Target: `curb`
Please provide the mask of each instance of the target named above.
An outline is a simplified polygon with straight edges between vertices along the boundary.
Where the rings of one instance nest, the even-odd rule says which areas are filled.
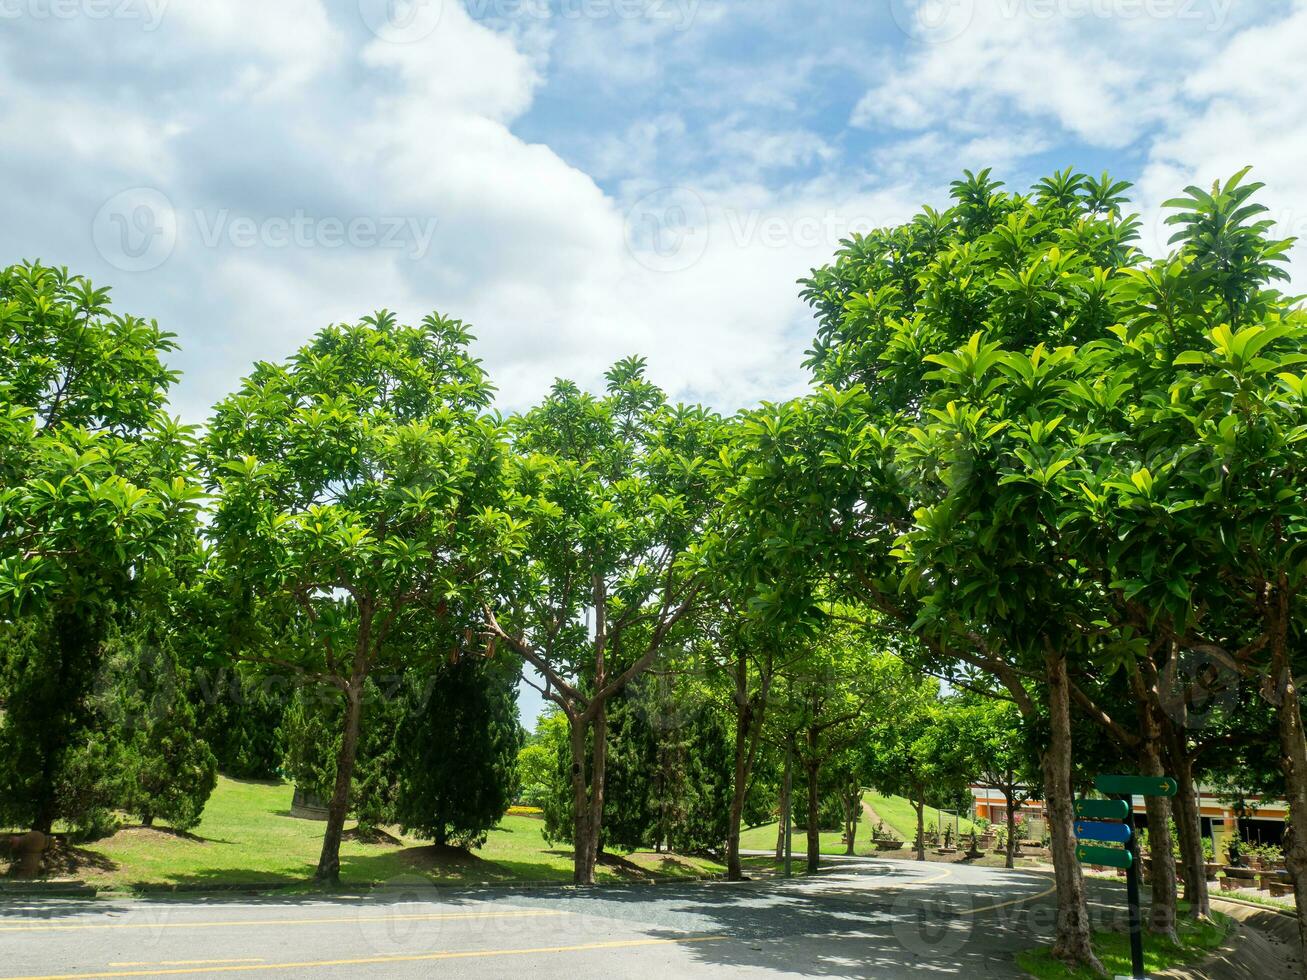
[[[60,897],[70,896],[93,897],[99,892],[95,887],[82,882],[54,883],[45,884],[38,882],[20,884],[0,883],[0,896],[35,897],[49,896]]]
[[[345,897],[362,894],[411,891],[417,888],[458,889],[467,890],[490,889],[508,890],[549,888],[571,890],[644,887],[708,883],[727,880],[724,875],[700,875],[639,881],[602,882],[591,886],[579,886],[570,882],[544,879],[478,882],[425,880],[396,884],[386,882],[343,884],[339,886],[310,889],[303,894],[321,897]],[[274,893],[310,885],[308,881],[256,881],[239,883],[185,884],[145,884],[110,889],[79,883],[46,888],[13,889],[0,885],[0,895],[96,897],[102,895],[154,896],[161,895],[250,894]]]
[[[1291,909],[1237,899],[1213,897],[1209,895],[1209,902],[1214,903],[1218,902],[1236,905],[1261,911],[1266,911],[1289,918],[1296,918],[1296,912]]]

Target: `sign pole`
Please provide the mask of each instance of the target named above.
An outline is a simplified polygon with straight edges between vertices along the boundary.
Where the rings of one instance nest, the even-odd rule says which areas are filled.
[[[1132,966],[1132,977],[1141,980],[1145,979],[1140,909],[1139,855],[1138,838],[1132,834],[1128,844],[1133,857],[1127,869],[1127,894],[1129,910],[1129,926]],[[1122,796],[1128,808],[1130,823],[1133,827],[1133,796]]]

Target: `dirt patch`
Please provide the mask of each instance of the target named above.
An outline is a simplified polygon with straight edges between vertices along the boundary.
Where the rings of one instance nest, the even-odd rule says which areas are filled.
[[[343,832],[342,840],[374,845],[385,845],[397,847],[403,846],[403,841],[381,828],[364,829],[360,828],[353,828]]]
[[[162,842],[179,840],[191,843],[204,844],[210,843],[207,839],[189,832],[166,827],[136,825],[122,828],[105,841],[111,843],[131,840],[150,842]]]
[[[43,855],[43,871],[40,880],[77,880],[89,874],[100,874],[115,871],[118,865],[102,854],[69,844],[63,839],[55,838]]]
[[[612,869],[624,877],[634,880],[647,881],[653,877],[652,873],[647,869],[635,863],[624,857],[607,853],[600,853],[597,859],[598,864]],[[671,860],[671,857],[665,857],[664,861]]]

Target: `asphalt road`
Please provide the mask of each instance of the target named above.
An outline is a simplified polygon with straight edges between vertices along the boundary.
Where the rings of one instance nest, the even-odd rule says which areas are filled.
[[[0,907],[0,980],[175,976],[199,978],[411,978],[436,976],[541,978],[725,976],[916,977],[926,973],[1015,978],[1014,953],[1048,939],[1053,927],[1052,878],[1048,875],[902,861],[867,859],[840,862],[818,876],[785,881],[599,887],[594,889],[439,889],[415,879],[363,897],[120,901],[43,899]],[[1122,890],[1111,883],[1094,883],[1096,915],[1112,915]]]

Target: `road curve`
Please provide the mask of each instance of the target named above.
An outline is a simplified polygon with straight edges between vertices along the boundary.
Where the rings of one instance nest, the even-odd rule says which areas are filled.
[[[1053,928],[1052,877],[1043,874],[883,859],[832,859],[819,875],[785,880],[566,888],[441,889],[419,879],[398,880],[364,897],[146,900],[40,900],[0,909],[0,980],[82,980],[131,977],[250,978],[425,978],[433,976],[561,978],[679,976],[910,977],[927,970],[973,976],[1016,977],[1014,953],[1048,939]],[[1120,913],[1114,884],[1095,884],[1099,918]]]

